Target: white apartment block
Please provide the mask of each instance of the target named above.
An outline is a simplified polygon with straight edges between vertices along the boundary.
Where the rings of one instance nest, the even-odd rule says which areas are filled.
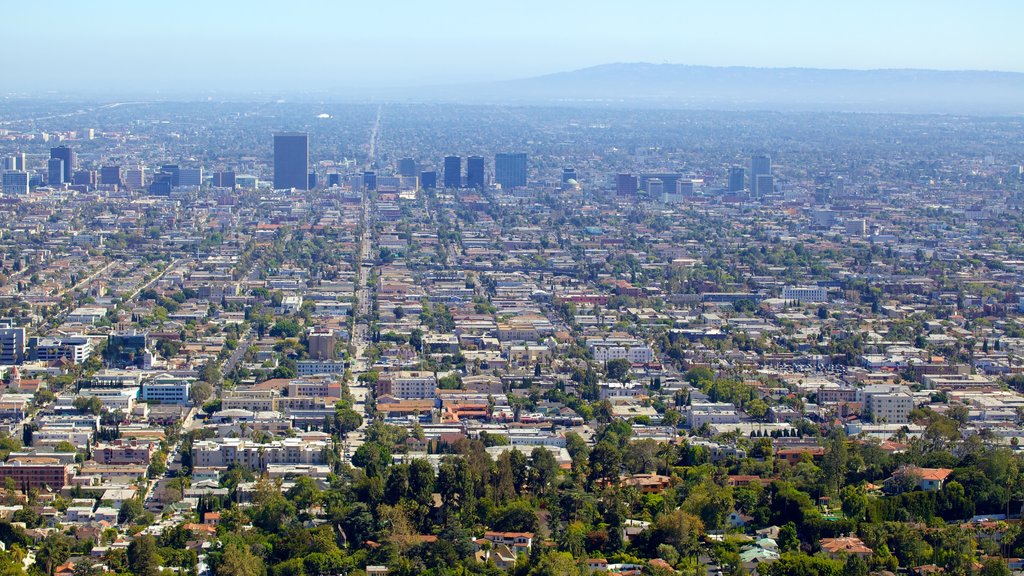
[[[909,422],[909,413],[914,407],[913,397],[907,387],[896,385],[874,385],[863,388],[858,392],[865,411],[870,414],[872,422],[878,423],[882,422],[890,424],[901,424]]]
[[[687,408],[686,421],[688,427],[693,428],[697,428],[705,424],[732,424],[740,422],[740,417],[734,405],[728,403],[694,402]]]
[[[330,445],[321,435],[307,435],[304,437],[288,438],[263,444],[240,438],[229,438],[196,442],[193,447],[195,467],[224,467],[232,465],[243,466],[250,469],[264,471],[271,465],[317,465],[326,463],[325,455]]]
[[[596,361],[603,362],[619,359],[625,359],[632,364],[646,364],[655,362],[655,356],[652,348],[647,344],[637,339],[629,338],[606,338],[604,339],[588,339],[587,345]]]
[[[794,300],[807,303],[811,303],[828,302],[828,297],[827,289],[823,287],[811,286],[785,286],[782,292],[782,299],[787,300]]]

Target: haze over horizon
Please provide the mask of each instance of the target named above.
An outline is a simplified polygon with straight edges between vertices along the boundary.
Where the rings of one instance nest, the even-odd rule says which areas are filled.
[[[619,62],[639,62],[772,68],[980,70],[1024,72],[1024,42],[1013,28],[1024,14],[1024,5],[1000,0],[971,5],[951,1],[863,2],[843,5],[795,0],[768,9],[760,2],[740,0],[707,4],[664,2],[545,2],[529,0],[499,7],[462,0],[433,3],[391,1],[353,5],[311,0],[287,6],[231,0],[212,4],[186,0],[172,6],[115,0],[60,4],[54,18],[54,6],[15,2],[5,7],[9,21],[27,25],[6,27],[6,44],[20,47],[19,57],[6,59],[7,93],[161,93],[174,94],[346,92],[383,87],[423,86],[513,80]]]

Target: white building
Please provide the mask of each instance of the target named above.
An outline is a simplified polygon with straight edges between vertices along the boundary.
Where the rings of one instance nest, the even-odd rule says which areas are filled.
[[[195,378],[178,377],[167,374],[162,374],[142,385],[141,400],[149,402],[158,402],[162,404],[172,404],[185,405],[190,403],[190,387]]]
[[[625,359],[632,364],[646,364],[655,362],[655,356],[652,348],[644,342],[633,338],[605,338],[601,339],[587,339],[587,345],[596,361],[603,362],[619,359]]]
[[[33,344],[32,359],[45,362],[50,362],[62,359],[66,359],[75,364],[85,363],[92,351],[92,343],[87,337],[80,335],[60,337],[52,338],[48,337],[32,339]]]
[[[310,433],[294,438],[287,438],[263,444],[240,438],[228,438],[196,442],[193,447],[194,462],[196,467],[220,467],[234,465],[242,466],[254,470],[265,470],[271,465],[301,464],[306,465],[324,464],[326,460],[325,456],[330,447],[325,434]]]
[[[740,417],[734,405],[726,403],[698,402],[693,402],[687,409],[687,418],[686,423],[691,429],[700,427],[704,424],[712,425],[715,424],[731,424],[740,422]]]
[[[810,303],[827,302],[828,298],[827,289],[823,287],[811,286],[785,286],[782,292],[782,299],[787,300],[793,300]]]
[[[859,390],[859,396],[865,411],[870,415],[872,422],[882,422],[892,424],[903,424],[909,422],[909,413],[914,407],[913,397],[908,387],[896,385],[872,385]]]

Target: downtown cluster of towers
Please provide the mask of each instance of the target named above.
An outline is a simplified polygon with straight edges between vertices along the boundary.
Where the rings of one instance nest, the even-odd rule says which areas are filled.
[[[317,173],[309,171],[309,139],[307,133],[295,132],[274,133],[274,155],[273,188],[278,189],[309,189],[318,187]],[[464,172],[462,156],[445,156],[443,163],[443,188],[485,188],[488,184],[485,158],[481,156],[469,156],[466,160]],[[505,189],[527,186],[527,153],[497,153],[494,159],[494,182]],[[419,178],[419,186],[426,188],[436,188],[438,184],[438,173],[434,170],[420,170],[414,158],[403,158],[398,161],[397,178]],[[362,186],[368,189],[376,189],[377,175],[373,170],[361,174]],[[327,174],[327,187],[341,184],[339,174]]]

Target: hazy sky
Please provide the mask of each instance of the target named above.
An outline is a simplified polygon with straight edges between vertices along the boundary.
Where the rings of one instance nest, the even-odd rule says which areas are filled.
[[[293,0],[278,2],[255,0],[0,0],[4,21],[3,92],[74,91],[78,89],[201,92],[341,90],[377,86],[401,86],[516,78],[616,62],[644,62],[777,67],[974,69],[1024,71],[1024,37],[1019,30],[1024,4],[1018,0],[712,0],[694,1],[672,0],[373,0]]]

